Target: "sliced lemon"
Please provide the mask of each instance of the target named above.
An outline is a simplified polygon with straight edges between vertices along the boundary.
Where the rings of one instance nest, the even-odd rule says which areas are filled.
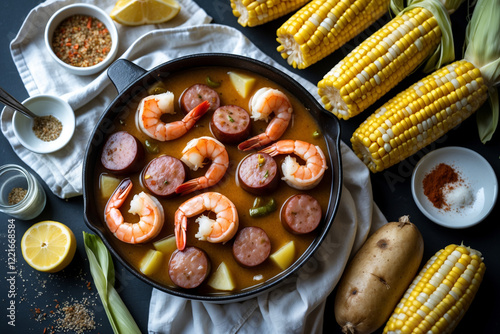
[[[72,231],[65,225],[61,223],[53,221],[42,221],[30,227],[25,233],[21,241],[22,256],[30,266],[39,271],[53,273],[61,270],[67,266],[73,258],[76,250],[76,239]]]
[[[110,17],[117,22],[126,25],[135,26],[137,25],[162,23],[170,20],[178,14],[181,8],[179,4],[176,0],[118,0],[110,14]]]

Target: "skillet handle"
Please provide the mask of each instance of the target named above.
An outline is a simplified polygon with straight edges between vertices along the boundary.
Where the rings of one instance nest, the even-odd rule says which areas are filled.
[[[146,70],[128,60],[124,59],[118,59],[110,65],[107,71],[108,76],[119,93],[123,91],[130,85],[147,72]]]

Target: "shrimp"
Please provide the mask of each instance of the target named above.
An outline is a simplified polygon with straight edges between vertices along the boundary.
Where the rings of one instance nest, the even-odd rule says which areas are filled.
[[[206,192],[191,198],[180,205],[175,214],[175,229],[176,245],[179,250],[183,250],[186,244],[187,218],[193,217],[206,211],[210,211],[216,214],[216,220],[212,219],[204,215],[199,216],[195,221],[200,224],[198,232],[195,236],[198,240],[207,241],[211,243],[219,243],[228,241],[234,236],[238,229],[239,223],[239,219],[237,210],[234,204],[225,196],[216,192]]]
[[[210,104],[208,101],[204,101],[190,111],[182,120],[169,123],[165,123],[160,119],[163,114],[175,114],[174,107],[174,94],[170,92],[160,94],[152,95],[141,100],[138,109],[138,123],[141,130],[150,137],[159,141],[167,141],[176,139],[187,133],[204,114],[208,111]]]
[[[274,113],[275,116],[268,125],[264,133],[262,133],[243,142],[238,145],[238,149],[245,151],[255,148],[259,148],[279,139],[283,134],[287,128],[292,116],[293,110],[292,106],[287,96],[279,90],[265,87],[258,90],[250,99],[249,106],[252,115],[251,117],[255,120],[264,120],[267,122],[271,113]]]
[[[181,161],[183,161],[190,169],[195,171],[199,168],[203,168],[205,159],[210,159],[212,162],[205,175],[195,179],[190,180],[180,185],[176,189],[176,193],[180,193],[183,195],[191,192],[209,187],[214,185],[220,181],[224,175],[229,165],[229,157],[224,145],[216,139],[205,136],[204,137],[196,138],[188,142],[182,153]]]
[[[164,223],[164,211],[160,202],[154,197],[143,192],[135,195],[131,201],[129,213],[135,214],[139,215],[140,219],[137,223],[131,223],[125,222],[120,209],[128,196],[132,188],[132,181],[127,178],[122,181],[113,193],[106,205],[105,210],[105,221],[110,231],[121,241],[132,244],[147,242],[156,236],[162,228]]]
[[[295,157],[287,156],[282,164],[283,180],[291,187],[301,190],[306,190],[315,187],[321,180],[327,167],[325,155],[319,147],[304,141],[296,140],[281,140],[262,150],[259,152],[267,153],[273,156],[281,154],[294,154],[305,161],[305,165],[299,165]]]

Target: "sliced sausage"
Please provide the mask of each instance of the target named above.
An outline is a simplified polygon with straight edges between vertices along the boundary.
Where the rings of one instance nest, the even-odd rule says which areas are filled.
[[[219,94],[213,89],[206,85],[202,84],[196,84],[186,89],[181,95],[180,100],[180,105],[182,110],[187,113],[197,106],[202,102],[206,100],[210,103],[210,107],[207,111],[213,111],[220,107],[220,101]]]
[[[265,231],[259,227],[249,226],[251,227],[246,227],[239,231],[235,238],[233,245],[233,255],[237,262],[246,267],[254,267],[264,262],[269,257],[271,250],[271,243],[269,238]]]
[[[147,189],[157,196],[167,197],[175,194],[175,189],[185,181],[186,171],[183,163],[178,159],[174,157],[166,155],[162,155],[150,161],[148,165],[143,169],[142,176],[143,183]]]
[[[173,283],[181,288],[190,289],[198,287],[208,276],[210,269],[210,263],[208,257],[204,251],[196,247],[186,247],[183,251],[177,250],[172,254],[169,264],[169,275]]]
[[[229,144],[235,144],[244,141],[250,134],[251,129],[250,114],[244,109],[235,105],[225,105],[216,109],[213,114],[210,124],[210,128],[215,137],[222,142]]]
[[[117,173],[127,173],[139,171],[142,167],[144,162],[144,148],[141,142],[136,137],[125,131],[121,131],[113,134],[108,138],[104,146],[101,156],[101,162],[107,170]]]
[[[275,189],[279,183],[279,179],[277,163],[275,161],[269,154],[263,153],[254,153],[246,157],[240,162],[237,173],[239,184],[246,191],[256,195],[261,195]]]
[[[321,221],[322,215],[322,211],[319,202],[313,197],[307,194],[298,194],[290,197],[283,205],[280,216],[283,226],[290,232],[296,234],[303,234],[311,232],[318,226]]]

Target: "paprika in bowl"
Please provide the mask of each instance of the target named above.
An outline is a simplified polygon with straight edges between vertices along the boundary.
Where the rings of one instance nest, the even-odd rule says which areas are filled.
[[[447,147],[431,151],[419,161],[413,172],[411,183],[412,195],[417,206],[424,215],[437,224],[450,228],[466,228],[477,224],[485,219],[493,208],[497,198],[498,188],[497,180],[493,169],[483,157],[474,151],[461,147]]]

